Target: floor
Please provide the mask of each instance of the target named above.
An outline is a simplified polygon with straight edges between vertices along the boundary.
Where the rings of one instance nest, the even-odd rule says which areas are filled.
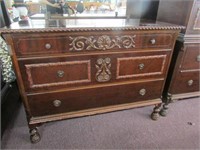
[[[180,149],[191,150],[195,150],[200,149],[200,98],[191,98],[193,99],[181,100],[171,104],[170,105],[167,117],[161,117],[156,121],[151,120],[149,116],[152,112],[153,106],[132,109],[97,115],[72,119],[47,123],[42,125],[39,129],[41,136],[41,141],[36,144],[31,144],[29,140],[29,135],[23,107],[21,107],[8,128],[5,132],[1,143],[2,149],[154,149],[162,150],[171,149],[176,150]]]

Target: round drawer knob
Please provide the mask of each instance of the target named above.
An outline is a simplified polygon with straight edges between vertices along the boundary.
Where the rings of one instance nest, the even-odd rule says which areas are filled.
[[[156,40],[155,39],[151,39],[150,42],[153,46],[156,42]]]
[[[61,105],[61,101],[59,100],[55,100],[54,99],[53,104],[55,107],[59,107]]]
[[[192,86],[194,81],[193,80],[189,80],[188,83],[189,86]]]
[[[141,89],[139,92],[140,95],[143,96],[146,94],[146,89]]]
[[[200,55],[197,56],[197,61],[200,62]]]
[[[143,70],[145,65],[142,63],[137,66],[140,68],[138,69]]]
[[[64,76],[64,71],[60,70],[58,71],[57,72],[57,76],[61,78],[62,77]]]
[[[51,48],[51,44],[47,43],[46,42],[45,47],[46,49],[50,49]]]

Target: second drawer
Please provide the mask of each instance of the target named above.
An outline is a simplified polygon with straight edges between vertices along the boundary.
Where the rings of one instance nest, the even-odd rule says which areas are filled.
[[[85,86],[104,84],[110,84],[120,82],[138,80],[143,80],[159,78],[163,79],[167,69],[167,65],[169,60],[169,53],[163,52],[165,53],[145,53],[146,55],[142,53],[111,54],[103,55],[78,56],[68,57],[40,59],[28,60],[20,61],[20,66],[21,68],[23,81],[27,92],[42,92],[42,91],[76,87]]]

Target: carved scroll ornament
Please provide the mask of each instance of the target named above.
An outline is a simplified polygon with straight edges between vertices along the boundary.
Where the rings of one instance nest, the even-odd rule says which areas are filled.
[[[112,37],[105,35],[103,35],[99,37],[90,36],[88,37],[82,36],[74,37],[70,37],[71,42],[72,41],[70,45],[71,46],[70,51],[74,51],[91,50],[93,49],[98,50],[106,50],[111,49],[116,47],[119,48],[124,48],[128,49],[134,47],[135,47],[135,43],[134,39],[136,36],[137,35],[129,36],[131,35],[118,36]]]
[[[99,82],[105,82],[110,80],[111,78],[111,70],[110,72],[111,64],[111,60],[110,58],[106,58],[104,59],[100,58],[97,60],[96,69],[97,67],[96,80]]]

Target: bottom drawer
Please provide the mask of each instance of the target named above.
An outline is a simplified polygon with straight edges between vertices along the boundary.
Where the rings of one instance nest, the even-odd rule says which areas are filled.
[[[179,94],[186,93],[195,92],[200,90],[199,88],[200,88],[199,84],[200,82],[199,77],[200,79],[200,72],[196,71],[197,72],[181,72],[177,73],[175,78],[172,81],[169,91],[170,94]]]
[[[101,87],[92,88],[77,90],[73,90],[69,91],[44,94],[40,94],[29,96],[28,97],[31,113],[33,117],[37,116],[41,116],[61,113],[68,112],[91,109],[92,108],[97,108],[121,104],[131,103],[146,100],[156,99],[161,97],[163,81],[151,81],[153,82],[134,83],[130,84],[116,85]]]

